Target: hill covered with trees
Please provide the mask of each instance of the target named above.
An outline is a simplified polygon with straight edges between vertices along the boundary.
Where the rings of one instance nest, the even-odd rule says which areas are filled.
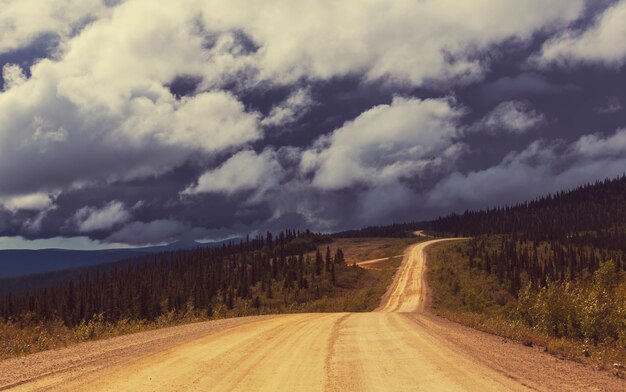
[[[164,252],[136,257],[105,266],[72,271],[68,279],[46,287],[34,288],[25,293],[0,296],[0,357],[12,356],[61,346],[75,342],[112,336],[189,322],[239,316],[281,313],[333,311],[366,311],[377,307],[401,260],[396,260],[387,267],[377,270],[367,270],[347,265],[341,248],[334,246],[331,253],[329,235],[288,230],[277,235],[269,233],[236,243],[232,242],[217,248],[199,248]]]
[[[476,266],[489,273],[495,273],[500,281],[509,282],[511,294],[516,295],[521,288],[522,273],[533,286],[545,286],[547,281],[572,281],[592,275],[604,261],[612,260],[617,271],[626,271],[626,176],[616,179],[601,181],[569,191],[546,196],[533,201],[514,206],[477,211],[469,211],[461,215],[452,215],[433,221],[430,227],[441,236],[480,236],[489,235],[489,241],[479,238],[473,240],[468,254],[471,259],[477,259]]]
[[[476,211],[467,211],[462,214],[453,214],[438,219],[430,223],[430,229],[440,233],[448,233],[454,236],[472,236],[486,234],[495,234],[518,233],[526,239],[535,240],[545,240],[562,239],[573,233],[580,233],[592,231],[601,232],[614,227],[624,228],[626,221],[626,175],[615,179],[608,179],[585,185],[569,191],[562,191],[555,194],[549,194],[536,200],[515,205]]]
[[[201,309],[211,315],[215,306],[223,305],[231,310],[237,300],[251,300],[254,307],[262,307],[261,296],[269,299],[273,298],[272,291],[278,283],[286,289],[305,289],[319,285],[322,273],[335,271],[334,263],[342,263],[343,257],[340,251],[334,256],[327,254],[325,260],[319,253],[315,260],[305,259],[302,255],[329,241],[326,237],[308,232],[301,233],[290,230],[274,238],[271,233],[238,244],[230,243],[218,248],[200,248],[159,253],[126,260],[105,270],[85,271],[79,277],[49,288],[37,289],[20,296],[7,295],[0,302],[0,315],[8,320],[26,314],[34,321],[61,319],[68,326],[74,326],[100,313],[106,321],[115,322],[121,319],[139,319],[152,320],[169,311],[179,312],[188,308]]]
[[[452,310],[452,318],[458,317],[458,310],[476,315],[483,325],[493,325],[495,320],[505,320],[508,325],[496,327],[496,332],[518,330],[521,325],[536,333],[555,339],[568,339],[588,355],[595,350],[598,355],[626,360],[626,234],[626,177],[619,178],[602,181],[516,205],[451,215],[432,222],[431,227],[437,236],[467,236],[472,238],[466,242],[446,245],[446,249],[433,252],[433,286],[444,312]]]

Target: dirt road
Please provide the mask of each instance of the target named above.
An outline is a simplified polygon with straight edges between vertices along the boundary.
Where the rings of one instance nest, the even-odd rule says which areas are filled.
[[[14,361],[32,360],[25,365],[38,369],[13,382],[13,390],[98,391],[425,391],[511,391],[534,389],[545,390],[619,390],[624,384],[605,375],[564,361],[555,367],[554,358],[520,345],[498,342],[502,339],[467,329],[423,313],[420,309],[423,292],[424,248],[441,240],[432,240],[412,246],[407,250],[401,268],[377,312],[363,313],[299,314],[265,317],[217,328],[187,341],[164,344],[159,349],[150,349],[150,343],[136,341],[135,348],[114,357],[111,365],[101,362],[95,368],[90,361],[98,363],[98,358],[79,360],[67,369],[46,374],[44,362],[54,360],[55,354],[62,358],[80,349],[82,345],[54,352],[42,353]],[[0,364],[0,390],[3,382],[2,375],[8,370],[6,361]],[[506,367],[501,363],[508,361],[514,365]],[[480,341],[480,347],[471,346]],[[106,351],[106,344],[99,349]]]

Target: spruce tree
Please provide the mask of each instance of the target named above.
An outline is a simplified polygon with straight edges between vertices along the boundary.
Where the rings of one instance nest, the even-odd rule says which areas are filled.
[[[315,271],[316,275],[320,276],[322,271],[322,267],[323,261],[322,256],[319,250],[319,249],[316,250],[315,261]]]
[[[330,272],[331,268],[332,261],[330,249],[331,248],[327,247],[326,252],[325,262],[325,266],[326,272]]]

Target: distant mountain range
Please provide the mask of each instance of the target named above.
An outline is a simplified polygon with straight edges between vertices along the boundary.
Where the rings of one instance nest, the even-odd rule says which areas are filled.
[[[194,241],[179,241],[167,245],[138,248],[127,248],[100,250],[79,250],[57,249],[25,250],[0,250],[0,278],[13,278],[28,275],[94,266],[147,254],[184,249],[192,249],[198,247],[215,247],[233,241],[239,242],[238,238],[216,242],[202,243]]]

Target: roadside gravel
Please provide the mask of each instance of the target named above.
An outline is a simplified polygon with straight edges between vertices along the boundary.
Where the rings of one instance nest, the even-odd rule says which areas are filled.
[[[0,362],[0,390],[5,390],[19,385],[25,382],[58,374],[71,380],[73,374],[83,374],[99,370],[126,362],[174,347],[219,331],[241,325],[267,319],[276,316],[258,316],[217,320],[155,330],[84,343],[60,349],[41,352],[25,356],[8,359]]]

